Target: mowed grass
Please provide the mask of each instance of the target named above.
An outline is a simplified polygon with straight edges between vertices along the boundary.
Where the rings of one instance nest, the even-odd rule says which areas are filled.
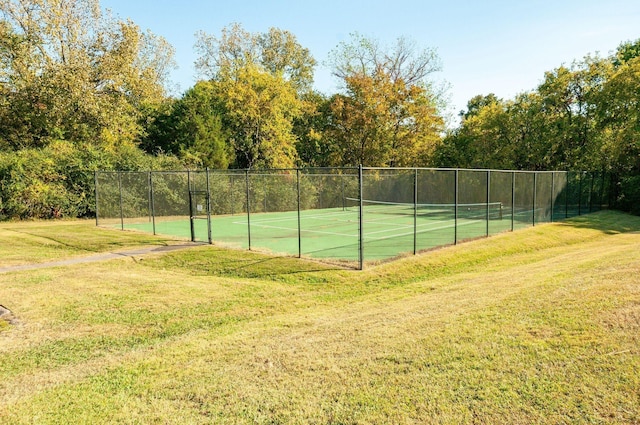
[[[166,238],[130,232],[115,232],[107,229],[97,228],[94,221],[88,220],[76,220],[63,222],[50,221],[14,222],[0,222],[0,267],[4,267],[52,261],[91,254],[147,245],[165,245],[176,242]]]
[[[0,327],[0,423],[170,423],[273,424],[550,423],[640,423],[640,218],[614,212],[602,212],[560,223],[543,225],[383,264],[360,272],[319,263],[205,246],[161,255],[0,275],[0,303],[11,309],[21,323]],[[66,223],[50,224],[61,237],[74,231]],[[2,225],[20,232],[23,224]],[[134,237],[116,231],[114,237]]]

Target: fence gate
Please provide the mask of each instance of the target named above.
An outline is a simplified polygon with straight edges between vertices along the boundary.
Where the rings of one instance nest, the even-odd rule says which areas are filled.
[[[194,242],[205,242],[212,243],[211,214],[211,203],[209,185],[209,175],[208,171],[203,173],[193,172],[189,172],[189,208],[190,220],[191,240]]]

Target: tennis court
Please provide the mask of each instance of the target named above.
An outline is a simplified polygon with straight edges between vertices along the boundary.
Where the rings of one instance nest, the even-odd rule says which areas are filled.
[[[529,172],[486,170],[349,168],[345,169],[243,170],[167,172],[96,172],[97,224],[168,235],[240,249],[248,249],[350,263],[359,268],[366,262],[375,262],[560,219],[600,209],[609,197],[605,175],[558,172]]]
[[[360,214],[358,206],[317,210],[297,211],[211,216],[211,239],[221,245],[242,249],[254,248],[284,254],[357,262],[360,255]],[[363,201],[362,224],[363,250],[367,260],[375,261],[455,243],[454,242],[509,230],[511,226],[510,218],[503,216],[499,202],[489,206],[490,219],[487,224],[485,212],[488,205],[482,204],[470,206],[460,205],[457,220],[452,205],[442,206],[440,210],[430,209],[426,211],[413,205]],[[187,217],[155,221],[155,233],[191,239],[191,220]],[[195,239],[204,242],[208,241],[208,223],[204,216],[193,220]],[[153,232],[153,222],[125,224],[124,228],[148,232]],[[472,208],[476,216],[468,214]]]

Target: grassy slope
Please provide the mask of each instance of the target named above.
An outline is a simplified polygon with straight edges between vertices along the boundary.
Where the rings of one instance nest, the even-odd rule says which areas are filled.
[[[559,224],[541,226],[385,264],[362,272],[341,270],[318,263],[206,247],[146,258],[1,275],[0,303],[12,309],[23,323],[0,332],[0,423],[165,423],[172,417],[184,423],[640,423],[640,233],[640,218],[607,211]]]

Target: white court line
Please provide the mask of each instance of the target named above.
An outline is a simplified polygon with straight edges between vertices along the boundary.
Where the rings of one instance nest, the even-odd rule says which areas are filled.
[[[279,222],[284,221],[297,220],[297,215],[293,215],[295,216],[289,217],[270,218],[262,219],[252,219],[250,223],[262,223]],[[309,215],[301,214],[301,219],[322,219],[326,217],[330,217],[338,215],[344,215],[345,213],[344,211],[340,211],[327,214]],[[246,225],[246,222],[243,223],[239,222],[233,222],[233,224],[242,224]],[[345,221],[343,220],[329,220],[333,222],[338,221]],[[286,211],[292,213],[296,213],[296,211]]]
[[[384,240],[399,237],[406,236],[415,234],[413,231],[408,233],[400,234],[396,234],[388,236],[372,238],[371,239],[376,241],[380,240]],[[415,233],[427,233],[433,231],[456,227],[455,222],[454,224],[423,230]],[[457,225],[458,227],[471,224],[475,224],[478,222],[471,221],[464,223],[458,223]],[[366,243],[367,236],[374,233],[364,233],[365,241]],[[373,232],[376,233],[381,233],[379,232]]]
[[[331,232],[314,230],[309,230],[301,229],[301,232],[313,233],[317,233],[321,234],[338,236],[349,237],[358,237],[358,235],[348,234],[335,232]],[[258,224],[257,227],[267,229],[275,229],[291,231],[298,231],[297,227],[293,228],[267,225]],[[240,224],[239,222],[234,224]],[[254,226],[253,222],[251,225]],[[246,226],[246,223],[243,224]]]
[[[377,241],[406,236],[413,235],[414,231],[405,233],[395,234],[379,237],[371,237],[371,235],[393,232],[399,229],[413,228],[413,225],[398,225],[394,228],[364,233],[365,243],[367,238]],[[261,228],[265,228],[292,231],[297,231],[297,226],[293,228],[289,227],[274,226],[262,224],[272,222],[290,221],[297,218],[297,217],[257,220],[251,220],[251,226],[256,226]],[[301,229],[301,232],[310,233],[339,236],[351,238],[356,238],[360,235],[317,230],[305,229]],[[417,231],[416,233],[423,233],[455,227],[456,223]],[[316,219],[334,215],[342,215],[343,211],[330,214],[323,214],[315,216],[308,216],[305,218],[312,218]],[[416,226],[423,227],[433,224],[446,222],[451,220],[439,220],[441,221],[427,223]],[[473,224],[484,220],[476,220],[456,224],[462,226]],[[247,227],[247,222],[238,222],[236,221],[231,224],[243,225]],[[343,220],[326,220],[332,222],[347,222]],[[368,221],[368,223],[377,223],[377,221]],[[364,222],[366,226],[367,221]]]

